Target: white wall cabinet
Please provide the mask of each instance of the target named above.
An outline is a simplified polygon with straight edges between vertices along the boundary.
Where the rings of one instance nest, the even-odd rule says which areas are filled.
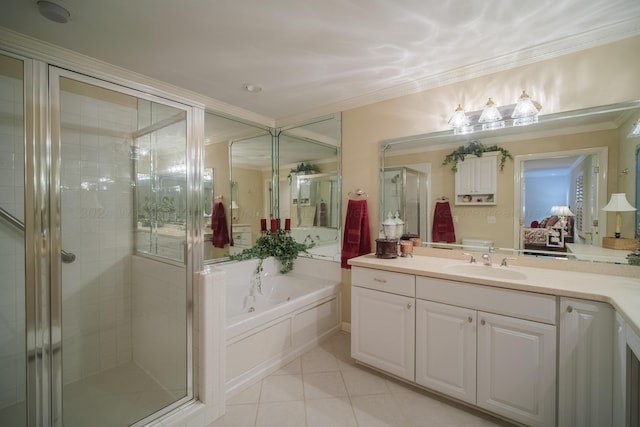
[[[613,309],[608,304],[562,297],[560,301],[559,393],[559,413],[558,426],[597,426],[612,425],[613,385],[613,355],[615,326]]]
[[[460,205],[496,205],[497,183],[497,155],[490,153],[485,153],[482,157],[478,157],[470,155],[466,156],[464,161],[457,163],[457,171],[455,174],[455,204]]]
[[[430,301],[416,300],[416,383],[472,404],[476,404],[476,321],[477,315],[475,310]]]
[[[353,267],[352,272],[352,309],[351,346],[352,358],[407,380],[415,381],[415,278],[411,275],[383,272]]]
[[[477,394],[477,406],[532,426],[552,426],[555,422],[556,345],[556,326],[479,311],[478,315]]]

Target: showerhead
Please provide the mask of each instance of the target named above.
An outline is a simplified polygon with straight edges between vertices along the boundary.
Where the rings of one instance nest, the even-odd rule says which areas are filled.
[[[400,175],[398,174],[396,174],[391,180],[392,183],[396,184],[400,178]]]

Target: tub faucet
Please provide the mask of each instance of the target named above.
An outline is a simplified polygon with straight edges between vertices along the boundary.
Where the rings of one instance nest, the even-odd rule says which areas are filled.
[[[306,244],[310,242],[313,242],[313,239],[311,235],[309,233],[305,238],[304,240],[304,244]]]
[[[484,252],[481,257],[485,266],[492,266],[492,263],[491,258],[488,252]]]

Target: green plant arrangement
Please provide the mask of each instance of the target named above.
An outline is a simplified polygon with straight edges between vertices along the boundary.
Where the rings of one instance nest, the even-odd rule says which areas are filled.
[[[298,165],[294,168],[291,169],[288,178],[291,179],[291,175],[294,174],[314,174],[319,173],[319,168],[316,166],[308,163],[306,164],[303,162]]]
[[[452,164],[451,170],[456,173],[457,169],[457,162],[463,161],[467,155],[473,155],[480,157],[486,152],[494,152],[498,151],[501,152],[500,163],[500,171],[504,170],[504,166],[507,159],[513,160],[512,155],[505,149],[495,145],[486,147],[478,141],[471,141],[468,146],[461,146],[446,156],[442,164],[444,166]]]
[[[640,266],[640,249],[639,249],[629,253],[626,257],[627,261],[628,259],[628,264],[631,265]]]
[[[260,260],[255,274],[259,274],[262,270],[262,261],[271,256],[277,259],[280,263],[281,267],[280,271],[283,275],[289,272],[293,269],[293,262],[298,256],[299,252],[307,252],[308,249],[314,246],[314,243],[299,243],[295,241],[288,231],[283,230],[279,230],[274,232],[267,232],[262,236],[258,238],[254,246],[234,255],[230,255],[230,260],[247,260],[256,258]]]

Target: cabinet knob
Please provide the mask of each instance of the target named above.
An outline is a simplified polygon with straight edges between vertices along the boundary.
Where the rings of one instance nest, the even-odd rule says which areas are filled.
[[[381,279],[376,277],[377,278],[372,279],[376,282],[382,283],[386,283],[387,281],[385,279]]]
[[[568,305],[566,310],[568,313],[572,313],[573,311],[573,307],[570,305]]]
[[[484,326],[486,322],[485,321],[483,318],[480,323],[482,323],[480,324]]]
[[[472,323],[472,319],[473,320],[471,316],[468,317],[468,322],[471,323]]]
[[[407,303],[407,309],[411,309],[412,305],[411,303]]]

